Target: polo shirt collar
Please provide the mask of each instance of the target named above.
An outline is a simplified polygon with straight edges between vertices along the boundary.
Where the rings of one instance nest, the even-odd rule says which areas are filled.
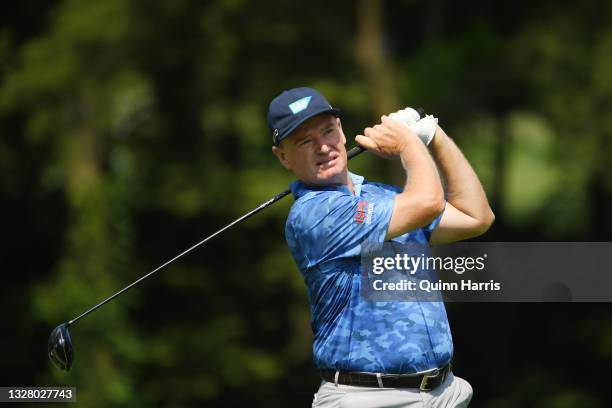
[[[290,184],[290,188],[292,193],[296,199],[311,191],[340,191],[352,194],[349,189],[347,185],[329,186],[309,186],[304,184],[301,180],[298,180]],[[354,188],[356,197],[360,195],[362,186],[365,182],[364,177],[353,173],[349,172],[349,177],[351,178]]]

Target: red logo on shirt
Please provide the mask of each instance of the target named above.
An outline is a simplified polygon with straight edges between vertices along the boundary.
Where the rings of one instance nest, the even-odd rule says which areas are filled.
[[[355,221],[358,223],[362,223],[365,221],[367,213],[368,202],[364,201],[360,201],[357,205],[357,208],[355,216]]]

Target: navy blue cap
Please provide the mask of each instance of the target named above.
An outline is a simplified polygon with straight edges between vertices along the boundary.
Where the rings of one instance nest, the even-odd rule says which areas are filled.
[[[340,116],[340,111],[332,107],[323,95],[314,89],[306,87],[301,87],[284,91],[278,96],[271,101],[268,112],[268,124],[271,132],[274,145],[278,145],[282,140],[286,138],[298,127],[307,120],[321,113],[330,113],[336,116]]]

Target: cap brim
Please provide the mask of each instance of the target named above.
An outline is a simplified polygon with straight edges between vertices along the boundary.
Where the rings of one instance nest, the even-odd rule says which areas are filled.
[[[280,142],[288,137],[301,125],[306,121],[313,117],[323,113],[329,113],[337,117],[341,117],[342,115],[341,110],[334,108],[326,108],[328,109],[323,109],[316,111],[311,112],[299,121],[294,124],[289,128],[288,128],[284,134],[279,136],[275,144],[276,145],[280,144]]]

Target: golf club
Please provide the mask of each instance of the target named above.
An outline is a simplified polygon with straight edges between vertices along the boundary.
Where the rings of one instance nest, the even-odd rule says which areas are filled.
[[[215,232],[171,259],[156,268],[119,291],[100,302],[71,320],[58,325],[51,333],[48,340],[48,355],[52,363],[61,370],[69,371],[73,362],[73,347],[69,330],[70,326],[138,284],[157,272],[223,232],[233,226],[238,224],[290,194],[290,190],[287,189]],[[366,150],[360,146],[355,146],[347,152],[348,161]],[[416,110],[422,118],[424,116],[424,112],[420,107]]]

